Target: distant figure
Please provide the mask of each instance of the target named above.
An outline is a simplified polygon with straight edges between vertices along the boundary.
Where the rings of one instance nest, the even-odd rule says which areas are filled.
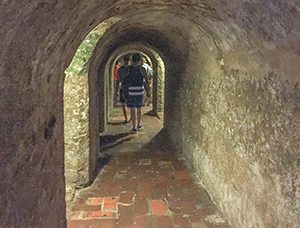
[[[126,124],[129,123],[127,115],[127,110],[126,106],[128,95],[128,89],[125,80],[129,73],[129,69],[127,68],[131,65],[130,56],[128,55],[127,54],[124,58],[124,65],[118,70],[118,74],[116,91],[119,98],[120,103],[121,103],[123,114],[125,119],[124,123]]]
[[[143,69],[144,67],[149,78],[150,79],[154,78],[153,77],[153,71],[152,67],[148,64],[146,59],[145,57],[141,57],[141,62]]]
[[[150,96],[149,89],[149,80],[146,71],[141,65],[141,56],[138,54],[134,54],[132,57],[133,64],[132,65],[128,67],[129,71],[129,73],[125,80],[128,87],[128,94],[127,105],[130,109],[131,113],[132,125],[131,133],[134,134],[143,129],[143,127],[141,124],[141,109],[143,105],[143,99],[144,91],[146,88],[146,93],[148,97]]]
[[[116,89],[117,85],[118,73],[119,69],[121,66],[121,62],[119,61],[118,60],[114,67],[113,76],[114,85],[115,93],[116,95],[117,90]],[[114,104],[118,103],[117,102],[117,98],[115,95],[114,99]]]
[[[146,59],[143,55],[141,58],[141,63],[143,68],[145,69],[149,79],[149,87],[150,95],[152,95],[152,90],[151,88],[153,76],[153,71],[152,67],[148,64]],[[146,96],[143,99],[143,104],[144,106],[148,106],[152,103],[150,98]]]

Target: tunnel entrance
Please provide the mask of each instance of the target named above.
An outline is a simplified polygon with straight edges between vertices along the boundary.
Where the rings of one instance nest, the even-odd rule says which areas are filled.
[[[130,112],[130,108],[120,100],[120,90],[116,90],[116,85],[118,74],[117,70],[121,67],[125,66],[124,58],[129,59],[129,65],[132,65],[132,56],[137,53],[145,60],[140,62],[141,66],[149,68],[147,72],[150,84],[150,98],[143,94],[142,119],[142,124],[145,117],[149,123],[150,118],[159,118],[158,122],[154,120],[154,127],[152,126],[152,130],[159,132],[163,129],[164,106],[165,72],[165,65],[158,53],[151,49],[146,47],[142,44],[132,44],[123,46],[123,47],[110,56],[106,66],[107,72],[105,76],[105,89],[107,87],[106,96],[99,99],[106,103],[106,110],[107,126],[105,131],[100,133],[100,152],[99,157],[107,157],[110,153],[106,148],[116,147],[114,154],[124,150],[119,145],[125,140],[127,136],[131,136],[129,132],[132,127],[132,124]],[[123,133],[118,134],[112,126],[120,125]],[[125,106],[127,121],[124,115],[124,110],[123,106]],[[121,80],[119,84],[118,88],[121,88]],[[103,77],[100,74],[99,77]]]
[[[129,63],[131,66],[132,62],[132,56],[136,53],[125,53],[127,54],[122,54],[122,56],[118,57],[119,58],[113,62],[111,73],[112,71],[112,81],[114,81],[110,84],[113,84],[112,89],[113,99],[112,97],[113,103],[113,107],[121,106],[120,105],[120,98],[117,94],[121,91],[116,91],[116,86],[119,68],[125,65],[124,60],[125,58],[129,58]],[[154,92],[153,84],[154,72],[153,65],[152,61],[149,56],[141,52],[135,52],[139,54],[140,54],[141,58],[143,59],[141,64],[146,71],[150,81],[151,87],[151,96],[150,98],[144,97],[143,100],[143,107],[147,107],[152,109],[153,101],[153,90]],[[155,77],[158,77],[156,76],[156,71],[155,73]]]
[[[171,227],[182,226],[203,226],[216,225],[224,227],[229,227],[222,215],[213,203],[206,191],[193,183],[183,162],[184,158],[182,154],[177,153],[164,128],[164,119],[165,65],[161,57],[152,50],[148,53],[151,57],[136,49],[140,44],[125,45],[125,46],[111,55],[106,63],[104,71],[98,71],[99,85],[103,85],[104,91],[95,94],[104,105],[100,106],[105,109],[105,116],[106,122],[102,123],[105,128],[100,134],[100,149],[98,153],[93,177],[89,185],[80,191],[69,207],[67,216],[69,227],[86,225],[99,227],[106,226],[126,227],[131,226],[146,227],[150,226],[161,227],[167,224]],[[112,76],[116,62],[121,61],[124,57],[137,52],[144,55],[153,70],[152,81],[152,104],[143,106],[143,124],[145,128],[136,135],[129,134],[130,126],[124,125],[124,117],[120,107],[114,103],[114,80]],[[201,214],[209,209],[209,214]],[[136,48],[133,52],[128,46]],[[82,90],[82,86],[77,83],[78,87]],[[98,133],[102,130],[99,126]],[[100,108],[99,113],[104,112]],[[182,215],[183,210],[186,217]],[[101,63],[98,68],[102,67]]]
[[[122,65],[125,56],[131,56],[135,53],[139,53],[143,57],[145,58],[146,63],[145,67],[149,66],[149,75],[151,91],[151,95],[150,98],[145,97],[143,100],[143,107],[147,107],[149,110],[148,114],[160,118],[162,121],[164,117],[165,85],[165,64],[163,60],[159,54],[154,50],[140,43],[136,43],[134,44],[128,44],[124,46],[114,53],[107,62],[106,71],[107,76],[106,77],[107,82],[106,87],[107,88],[106,97],[107,106],[106,107],[107,117],[109,117],[112,108],[120,105],[119,99],[115,90],[115,79],[114,81],[115,68],[118,62]]]
[[[181,177],[191,183],[184,167],[180,166],[178,160],[169,161],[167,157],[176,158],[175,150],[168,138],[167,133],[164,129],[165,111],[167,106],[168,116],[173,115],[173,102],[179,85],[176,81],[183,70],[172,63],[184,63],[184,54],[165,45],[165,52],[161,51],[152,40],[148,40],[148,34],[143,38],[138,30],[133,30],[133,35],[126,33],[122,43],[114,45],[107,43],[106,37],[111,35],[104,32],[103,36],[93,34],[94,30],[88,36],[85,41],[89,49],[88,54],[81,65],[81,69],[74,77],[69,71],[77,68],[72,64],[76,62],[76,56],[68,70],[65,83],[65,126],[66,148],[65,164],[67,197],[67,205],[68,217],[71,223],[77,220],[89,221],[101,213],[105,217],[113,216],[113,220],[119,216],[114,209],[112,215],[106,210],[93,212],[84,210],[85,206],[100,206],[104,209],[106,198],[114,192],[105,193],[107,197],[103,196],[103,203],[99,197],[90,197],[86,200],[83,192],[88,192],[98,184],[100,189],[106,189],[97,180],[111,163],[120,156],[132,156],[139,165],[141,174],[147,179],[147,172],[156,172],[155,169],[160,169],[155,179],[163,174],[169,168],[174,179],[178,174],[176,185],[183,181]],[[152,106],[145,106],[145,130],[135,138],[128,134],[130,127],[120,124],[120,108],[116,109],[114,105],[114,84],[112,74],[116,62],[129,53],[141,53],[153,70],[152,87]],[[170,210],[165,202],[167,196],[166,192],[170,190],[170,186],[164,184],[158,191],[154,190],[151,196],[144,196],[143,200],[164,205],[166,211]],[[118,190],[124,190],[113,195],[114,200],[119,199],[127,186],[121,185]],[[134,194],[144,194],[139,190],[133,188]],[[163,153],[162,157],[153,155],[158,151]],[[99,216],[95,219],[101,224],[103,217]],[[84,47],[84,42],[78,50],[79,55]],[[150,163],[151,170],[142,169]],[[216,216],[221,217],[216,210],[212,213]],[[163,212],[165,216],[170,216],[169,212]],[[119,208],[119,202],[113,206]],[[148,210],[156,210],[150,206]],[[169,97],[167,103],[165,97]],[[173,217],[169,217],[174,223]],[[82,190],[76,192],[77,188]],[[178,170],[174,167],[178,165]],[[188,185],[186,189],[191,189]],[[170,203],[173,199],[168,199]],[[186,201],[181,204],[189,203]],[[155,182],[154,185],[160,184]],[[220,221],[225,224],[224,220]],[[94,144],[98,141],[98,145]]]
[[[66,76],[64,86],[64,108],[65,162],[66,193],[67,211],[69,211],[72,202],[76,196],[76,192],[88,186],[93,182],[97,168],[97,161],[101,155],[99,151],[101,151],[99,140],[99,135],[107,126],[110,121],[112,111],[115,107],[114,100],[114,84],[112,74],[115,63],[123,57],[131,53],[140,53],[146,60],[153,72],[151,76],[151,100],[145,100],[145,107],[148,115],[157,117],[163,120],[165,79],[165,63],[157,52],[141,43],[137,42],[130,44],[125,44],[114,51],[103,68],[101,64],[92,65],[98,57],[97,45],[101,42],[101,38],[107,29],[119,20],[118,18],[112,18],[99,25],[89,33],[79,47],[70,65],[65,72]],[[99,70],[95,73],[95,69],[104,69],[103,71]]]

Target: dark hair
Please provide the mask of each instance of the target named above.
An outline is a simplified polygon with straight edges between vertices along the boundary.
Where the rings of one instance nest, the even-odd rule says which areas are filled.
[[[130,55],[126,55],[124,58],[124,62],[127,63],[130,61]]]
[[[140,54],[136,53],[137,54],[133,54],[132,59],[133,62],[136,63],[140,61],[141,59],[141,58]]]

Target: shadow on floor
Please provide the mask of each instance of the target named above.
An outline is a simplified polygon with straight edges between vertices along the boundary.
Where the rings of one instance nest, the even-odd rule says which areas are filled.
[[[109,122],[109,125],[114,125],[112,126],[121,125],[125,125],[124,121],[121,121],[117,122]]]
[[[158,118],[159,117],[157,113],[152,110],[150,110],[150,111],[144,114],[145,115],[153,117],[157,117]]]
[[[94,179],[97,177],[104,167],[106,167],[114,157],[120,155],[118,150],[111,149],[129,141],[137,137],[131,135],[130,133],[120,133],[122,134],[110,135],[105,135],[100,137],[100,143],[101,149],[100,147],[101,152],[97,161],[96,168],[94,174]],[[161,129],[158,133],[140,148],[137,148],[137,151],[140,151],[144,149],[152,154],[158,153],[162,156],[174,156],[176,150],[169,138],[165,130]],[[141,153],[141,156],[147,155],[147,153],[145,154]],[[134,143],[135,145],[139,143]]]
[[[149,129],[146,128],[146,135],[150,136],[149,141],[142,143],[138,135],[133,135],[128,132],[124,133],[114,134],[115,133],[104,134],[100,136],[100,152],[98,160],[96,173],[98,174],[103,168],[107,164],[108,164],[111,159],[119,154],[119,152],[124,152],[123,145],[132,152],[135,152],[135,146],[137,151],[143,149],[156,152],[157,151],[164,152],[164,151],[168,152],[172,151],[174,147],[172,145],[164,129],[158,130],[155,136],[147,131],[153,132],[153,125]],[[122,125],[122,122],[110,122],[109,125]],[[143,115],[151,116],[151,111]],[[119,129],[123,131],[123,127]],[[129,144],[127,144],[131,141],[134,141]],[[160,128],[160,125],[157,126]]]
[[[100,147],[103,148],[101,147],[106,147],[108,145],[114,144],[114,143],[123,138],[125,138],[131,134],[129,133],[120,133],[122,134],[108,135],[104,135],[100,137]]]
[[[95,170],[93,174],[93,180],[97,177],[100,172],[110,161],[112,157],[113,156],[105,156],[107,157],[102,157],[97,160],[96,166]]]
[[[104,146],[101,147],[101,153],[104,152],[105,152],[105,151],[118,146],[126,142],[128,142],[132,140],[132,136],[131,138],[126,138],[112,144],[111,144]]]
[[[170,151],[174,150],[175,152],[175,148],[173,144],[169,138],[165,130],[163,129],[151,139],[148,143],[143,146],[143,148],[155,151],[158,149],[160,152],[165,151]]]
[[[93,175],[94,176],[93,179],[95,179],[104,167],[109,163],[113,156],[112,154],[106,153],[106,151],[114,147],[116,147],[122,144],[123,143],[130,141],[132,138],[133,137],[127,137],[131,134],[129,133],[123,133],[119,134],[113,135],[108,135],[100,136],[100,155],[98,159],[97,160],[95,171]]]

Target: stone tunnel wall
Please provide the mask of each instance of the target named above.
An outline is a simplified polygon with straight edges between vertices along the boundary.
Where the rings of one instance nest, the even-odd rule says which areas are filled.
[[[165,65],[163,61],[159,55],[157,54],[156,53],[156,57],[158,60],[158,64],[156,69],[155,69],[157,76],[157,85],[156,89],[157,93],[157,96],[154,101],[156,103],[157,109],[158,114],[160,118],[162,118],[164,117],[159,115],[163,115],[164,110],[165,92]],[[170,77],[172,77],[171,74]]]
[[[65,166],[66,188],[66,201],[71,202],[74,196],[76,189],[84,186],[89,182],[90,178],[89,160],[90,152],[89,117],[89,100],[88,75],[72,75],[65,78],[64,101],[64,113],[65,127],[64,132],[65,138]]]
[[[254,38],[250,47],[244,41],[234,42],[230,44],[220,44],[218,52],[214,54],[209,50],[208,45],[197,44],[198,49],[202,54],[194,52],[190,54],[184,80],[177,80],[173,82],[167,79],[167,87],[171,88],[175,84],[182,84],[176,97],[173,115],[166,116],[168,132],[174,143],[185,155],[201,181],[234,227],[300,227],[300,93],[299,82],[300,78],[298,61],[300,56],[299,45],[299,39],[294,39],[293,35],[299,24],[295,23],[289,34],[284,38],[276,39],[276,30],[268,30],[268,42],[261,36]],[[211,56],[222,56],[217,58]]]
[[[193,84],[184,84],[183,95],[179,101],[182,118],[179,125],[173,125],[171,137],[176,145],[181,141],[180,149],[184,152],[190,163],[194,168],[200,179],[207,188],[224,213],[236,227],[295,227],[300,224],[299,217],[300,172],[299,161],[299,134],[300,120],[299,106],[300,90],[293,85],[286,83],[273,76],[268,76],[264,79],[259,80],[251,79],[242,81],[241,76],[234,74],[224,76],[224,80],[218,79],[206,81],[201,81],[201,86]],[[175,129],[181,134],[174,134]],[[195,78],[190,81],[198,80]]]

